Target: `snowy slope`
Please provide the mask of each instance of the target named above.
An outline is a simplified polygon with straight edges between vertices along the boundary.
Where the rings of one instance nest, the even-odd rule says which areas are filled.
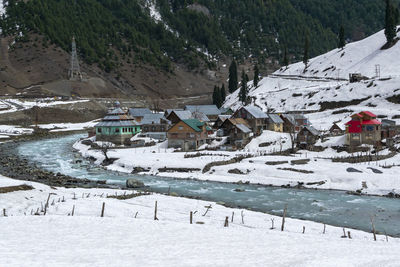
[[[381,50],[381,47],[387,42],[383,30],[375,34],[360,41],[352,43],[346,45],[344,49],[335,49],[325,54],[316,57],[310,60],[307,70],[304,73],[304,63],[300,62],[295,64],[290,65],[287,69],[283,68],[274,73],[278,75],[300,75],[308,77],[341,78],[348,79],[350,73],[359,73],[370,78],[375,77],[375,65],[380,65],[381,77],[396,76],[400,76],[399,60],[400,58],[400,44],[399,42],[391,48],[386,50]],[[400,33],[396,34],[400,37]]]
[[[292,64],[286,69],[279,70],[272,75],[262,79],[256,89],[251,82],[248,83],[249,93],[253,103],[261,108],[266,112],[275,112],[280,113],[294,111],[301,113],[306,113],[313,126],[321,130],[328,130],[335,121],[342,129],[352,113],[367,110],[371,111],[381,118],[394,119],[400,122],[400,105],[389,101],[391,97],[398,101],[400,94],[400,42],[388,50],[379,50],[385,43],[385,37],[383,31],[358,42],[348,44],[342,52],[337,49],[312,59],[307,73],[303,73],[304,67],[303,63]],[[337,78],[339,68],[341,78],[348,78],[348,73],[359,72],[367,76],[375,76],[375,64],[380,64],[381,78],[374,78],[356,83],[350,83],[345,80],[335,80],[331,78]],[[223,107],[231,107],[234,111],[242,105],[238,98],[239,90],[237,90],[227,97]]]
[[[342,228],[327,225],[323,235],[323,224],[286,218],[285,231],[280,231],[281,217],[245,210],[227,208],[212,202],[153,194],[125,200],[120,200],[104,197],[108,195],[123,194],[127,191],[110,189],[52,188],[38,183],[17,181],[0,176],[0,187],[19,185],[25,183],[34,186],[33,190],[0,194],[0,207],[6,209],[7,217],[0,216],[0,250],[1,266],[398,266],[400,259],[399,251],[400,243],[399,239],[389,237],[387,242],[384,236],[377,235],[377,243],[373,241],[372,234],[350,229],[352,239],[342,238]],[[31,210],[39,210],[50,194],[49,207],[46,216],[31,216]],[[158,221],[154,221],[154,201],[158,201]],[[101,219],[100,212],[103,201],[105,205],[105,216]],[[229,227],[223,227],[225,216],[229,216]],[[189,212],[194,211],[193,224],[189,223]],[[272,218],[275,223],[275,229],[270,229]],[[240,215],[241,211],[245,212],[243,223]],[[208,205],[213,207],[203,216]],[[74,216],[68,216],[74,206]],[[235,216],[231,222],[233,211]]]

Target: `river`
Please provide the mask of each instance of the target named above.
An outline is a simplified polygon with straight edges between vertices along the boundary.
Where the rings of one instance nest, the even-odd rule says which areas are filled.
[[[122,184],[129,178],[134,178],[143,182],[149,187],[151,191],[165,193],[169,190],[180,195],[195,197],[210,201],[223,202],[230,205],[273,214],[281,215],[285,204],[288,204],[288,217],[310,220],[338,226],[370,231],[371,227],[370,216],[376,216],[375,221],[377,231],[394,236],[400,237],[400,200],[381,197],[349,195],[342,191],[268,187],[255,185],[241,185],[208,181],[189,180],[155,176],[130,174],[108,171],[94,165],[84,158],[81,163],[76,163],[79,156],[72,148],[73,143],[85,136],[81,134],[74,134],[62,137],[25,142],[20,144],[17,149],[20,156],[37,165],[47,170],[79,178],[86,178],[94,180],[105,180],[109,183]],[[245,192],[235,192],[238,188],[243,189]]]

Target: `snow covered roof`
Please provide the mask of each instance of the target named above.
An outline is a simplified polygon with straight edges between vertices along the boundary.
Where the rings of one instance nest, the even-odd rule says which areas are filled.
[[[187,105],[186,107],[185,105],[185,110],[188,110],[192,112],[201,112],[208,116],[211,115],[220,115],[221,113],[221,112],[216,105]]]
[[[284,122],[280,117],[279,115],[275,114],[268,114],[269,119],[274,123],[277,124],[285,123]]]
[[[209,119],[204,113],[200,112],[193,112],[192,115],[192,117],[201,121],[207,122],[211,121]]]
[[[251,131],[246,125],[242,124],[236,124],[236,127],[244,133],[250,133]]]
[[[266,118],[268,117],[266,113],[265,113],[259,108],[255,106],[244,106],[246,107],[242,107],[249,112],[254,118],[258,119],[262,118]]]
[[[129,111],[130,115],[132,115],[134,117],[142,117],[146,114],[150,114],[152,113],[150,109],[146,108],[130,108]]]
[[[192,119],[193,117],[192,112],[188,110],[174,110],[170,113],[172,113],[176,114],[179,119],[181,120],[185,120]]]

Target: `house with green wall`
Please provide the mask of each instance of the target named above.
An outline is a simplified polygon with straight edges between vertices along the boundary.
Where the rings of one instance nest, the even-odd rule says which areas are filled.
[[[96,141],[106,141],[111,142],[117,145],[127,144],[131,138],[135,135],[141,131],[140,125],[137,124],[133,117],[119,107],[119,103],[117,101],[117,107],[106,115],[102,120],[102,121],[95,125],[96,137]]]

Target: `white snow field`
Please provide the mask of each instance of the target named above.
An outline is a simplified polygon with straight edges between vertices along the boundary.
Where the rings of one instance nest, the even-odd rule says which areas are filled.
[[[106,198],[106,195],[122,195],[131,191],[107,189],[53,188],[38,183],[19,181],[0,176],[0,188],[25,184],[33,186],[33,190],[12,192],[0,194],[0,207],[6,209],[7,218],[0,214],[0,257],[2,266],[308,266],[398,266],[400,259],[400,239],[377,235],[376,243],[370,233],[350,229],[352,239],[342,237],[343,229],[327,225],[323,235],[323,224],[286,218],[285,231],[280,231],[282,218],[262,213],[224,207],[215,203],[155,194],[124,200]],[[47,200],[50,192],[49,207],[45,216],[40,210]],[[157,216],[159,220],[154,221],[154,212],[155,200],[158,205]],[[102,202],[106,203],[104,217],[100,217]],[[194,211],[193,224],[188,223],[190,211]],[[229,227],[222,226],[228,215]],[[39,209],[40,216],[30,215]],[[270,229],[272,218],[276,229]],[[203,215],[210,204],[211,208],[204,217]],[[68,216],[72,211],[75,205],[74,216]],[[244,215],[242,224],[241,211]]]

